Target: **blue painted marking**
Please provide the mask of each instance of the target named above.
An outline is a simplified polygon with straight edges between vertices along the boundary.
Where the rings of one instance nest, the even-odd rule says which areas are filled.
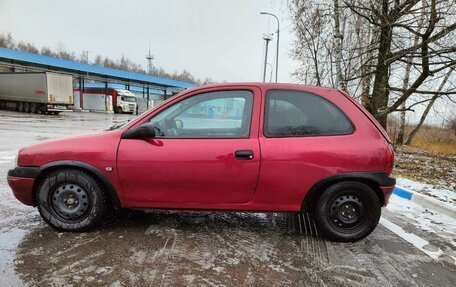
[[[401,197],[406,199],[411,200],[413,193],[410,192],[404,189],[399,187],[395,187],[393,193]]]

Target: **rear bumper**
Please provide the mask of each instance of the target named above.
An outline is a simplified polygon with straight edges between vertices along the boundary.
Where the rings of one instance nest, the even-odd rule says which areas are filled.
[[[396,180],[395,178],[390,175],[386,173],[383,173],[378,176],[379,181],[378,181],[380,189],[383,195],[384,202],[384,206],[386,206],[389,202],[389,200],[395,188]]]
[[[49,104],[49,102],[46,106],[46,111],[60,112],[71,111],[73,110],[73,105],[63,104]]]
[[[395,188],[394,184],[393,186],[381,186],[380,188],[382,192],[384,200],[384,206],[386,206],[389,202],[389,200]]]
[[[39,172],[39,168],[35,167],[17,167],[8,171],[7,181],[12,190],[15,197],[21,202],[27,205],[33,205],[33,189],[35,178]]]

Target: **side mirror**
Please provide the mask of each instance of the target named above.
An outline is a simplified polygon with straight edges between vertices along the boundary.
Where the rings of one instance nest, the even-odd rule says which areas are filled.
[[[155,127],[153,123],[146,123],[139,126],[140,127],[130,129],[124,132],[121,137],[123,139],[139,139],[144,140],[152,138],[156,137],[155,136]]]

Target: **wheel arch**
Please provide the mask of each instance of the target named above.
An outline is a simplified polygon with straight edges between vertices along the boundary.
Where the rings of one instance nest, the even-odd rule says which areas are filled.
[[[85,172],[94,177],[102,186],[106,190],[109,197],[115,209],[116,208],[122,208],[120,200],[116,191],[114,187],[109,180],[100,170],[93,166],[83,162],[75,161],[71,161],[60,161],[48,163],[40,167],[39,172],[35,178],[33,188],[33,205],[36,206],[35,197],[36,192],[39,185],[45,176],[54,171],[61,169],[68,168],[77,169]]]
[[[347,181],[353,181],[363,183],[367,185],[373,189],[378,197],[383,207],[385,204],[385,198],[380,186],[389,186],[395,184],[395,180],[384,172],[354,172],[352,173],[347,173],[330,176],[323,179],[314,184],[309,190],[306,194],[302,202],[301,211],[307,210],[308,211],[312,209],[314,204],[320,197],[327,188],[337,183]]]

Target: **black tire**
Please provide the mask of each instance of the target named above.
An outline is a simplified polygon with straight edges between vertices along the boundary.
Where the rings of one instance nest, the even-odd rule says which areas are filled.
[[[117,107],[116,110],[118,114],[122,114],[123,112],[123,111],[122,107]]]
[[[20,112],[24,112],[24,103],[22,102],[18,102],[16,105],[17,111]]]
[[[31,112],[30,105],[30,103],[26,102],[24,104],[24,112],[29,113]]]
[[[90,175],[82,171],[74,169],[61,169],[53,172],[49,174],[42,180],[37,189],[35,196],[35,201],[38,207],[39,212],[44,221],[57,230],[66,231],[85,231],[93,228],[100,224],[104,218],[109,208],[109,203],[108,198],[98,182]]]
[[[30,110],[31,112],[36,114],[37,113],[39,112],[38,105],[35,103],[31,103],[30,106]]]
[[[381,204],[377,195],[373,189],[367,185],[357,182],[348,181],[334,184],[327,189],[318,200],[314,212],[317,223],[319,228],[327,238],[333,241],[346,242],[354,242],[366,237],[374,230],[379,221],[381,213]]]

